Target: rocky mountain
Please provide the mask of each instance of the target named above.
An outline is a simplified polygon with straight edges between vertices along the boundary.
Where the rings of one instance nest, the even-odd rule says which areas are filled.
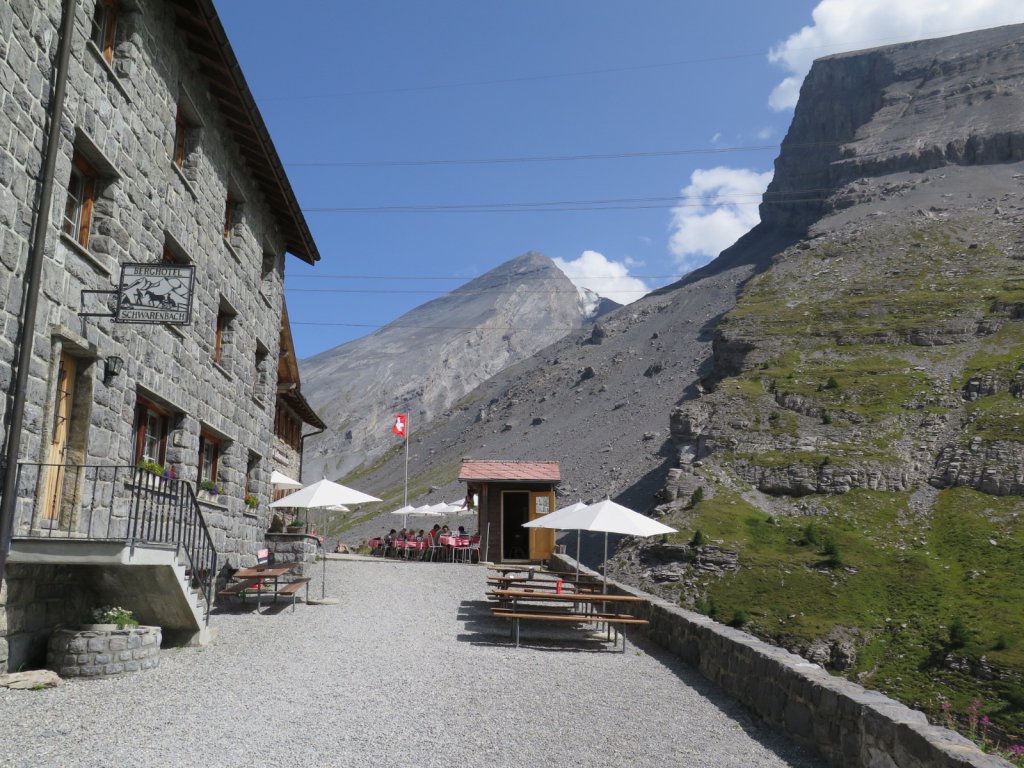
[[[547,256],[527,252],[442,297],[424,304],[370,335],[300,361],[305,396],[328,425],[328,431],[306,443],[306,462],[312,476],[339,477],[374,459],[395,443],[390,428],[393,413],[410,413],[414,433],[483,381],[619,305],[588,290],[577,288]]]
[[[610,496],[679,527],[680,534],[655,542],[626,542],[611,565],[616,575],[770,640],[932,714],[936,721],[971,726],[967,711],[975,700],[992,721],[989,736],[1007,743],[1024,740],[1024,499],[1024,140],[1024,24],[820,59],[808,75],[761,211],[762,223],[705,268],[678,283],[608,315],[590,331],[572,334],[481,384],[414,440],[411,467],[416,500],[454,496],[460,457],[561,460],[564,501]],[[395,500],[397,465],[389,462],[357,478],[362,487]],[[378,531],[387,520],[351,520],[350,539]]]

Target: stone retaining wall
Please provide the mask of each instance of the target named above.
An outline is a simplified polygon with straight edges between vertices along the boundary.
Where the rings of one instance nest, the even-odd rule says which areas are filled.
[[[835,676],[803,658],[744,633],[617,582],[609,581],[609,592],[643,597],[646,601],[628,609],[651,624],[644,631],[649,639],[685,661],[773,728],[784,733],[797,743],[814,749],[832,765],[847,768],[1011,768],[1008,762],[983,752],[971,741],[948,729],[928,724],[925,715],[881,694]],[[566,555],[552,555],[552,564],[563,570],[576,569],[576,561]]]
[[[287,581],[294,577],[305,577],[310,576],[311,570],[316,561],[316,557],[319,547],[319,543],[316,537],[306,534],[268,533],[265,537],[267,547],[274,556],[275,562],[302,562],[301,567],[296,571],[282,578]]]
[[[161,628],[153,626],[141,626],[120,630],[98,631],[59,629],[54,631],[50,638],[47,659],[47,667],[57,672],[62,677],[100,677],[151,669],[159,666],[159,657],[161,638]]]

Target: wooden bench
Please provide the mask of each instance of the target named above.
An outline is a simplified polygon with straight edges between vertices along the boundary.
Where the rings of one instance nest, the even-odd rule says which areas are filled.
[[[294,612],[298,592],[304,585],[306,590],[306,599],[308,602],[308,589],[311,578],[307,577],[302,577],[282,585],[273,593],[276,601],[278,595],[292,596],[292,611]]]
[[[247,593],[254,588],[258,588],[263,579],[255,578],[250,579],[246,579],[230,584],[223,589],[217,592],[218,597],[234,597],[239,596],[244,598]]]
[[[615,643],[617,644],[620,626],[631,625],[649,625],[648,620],[637,618],[630,614],[619,614],[607,612],[578,613],[561,609],[532,606],[520,606],[514,612],[512,608],[496,607],[491,609],[493,617],[512,620],[512,633],[516,646],[519,647],[519,622],[524,619],[528,620],[574,622],[595,622],[607,624],[609,631],[615,629]],[[625,652],[626,642],[626,634],[622,631],[622,652]]]

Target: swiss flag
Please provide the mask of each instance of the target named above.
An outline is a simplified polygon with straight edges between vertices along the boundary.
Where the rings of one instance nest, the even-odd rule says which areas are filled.
[[[408,414],[394,414],[394,423],[392,427],[392,433],[404,438],[407,434]]]

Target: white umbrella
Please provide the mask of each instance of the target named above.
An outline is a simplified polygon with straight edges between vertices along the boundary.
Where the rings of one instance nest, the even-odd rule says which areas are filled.
[[[579,509],[573,510],[566,509],[524,524],[525,527],[554,527],[561,530],[600,531],[605,533],[604,574],[604,588],[607,589],[607,556],[608,532],[643,537],[676,532],[676,530],[608,499]]]
[[[403,516],[403,528],[406,524],[406,518],[409,514],[414,513],[416,508],[408,504],[400,508],[392,511],[392,514],[397,515]]]
[[[581,500],[573,504],[554,511],[554,512],[543,515],[534,520],[524,524],[524,527],[543,528],[548,528],[558,530],[572,530],[572,528],[559,525],[559,521],[565,516],[569,514],[586,508],[588,505]],[[581,529],[575,529],[577,533],[577,549],[576,553],[577,571],[577,580],[579,577]]]
[[[271,507],[321,508],[335,505],[358,504],[382,501],[380,499],[326,479],[322,479],[291,494],[271,503]]]
[[[382,501],[377,498],[340,484],[323,479],[269,504],[273,507],[318,508],[327,508],[341,505],[369,503]],[[322,586],[322,600],[325,590],[326,566],[326,553],[324,553],[324,560]]]
[[[271,484],[280,488],[290,488],[297,489],[302,487],[301,482],[297,481],[282,473],[273,469],[271,477]]]

